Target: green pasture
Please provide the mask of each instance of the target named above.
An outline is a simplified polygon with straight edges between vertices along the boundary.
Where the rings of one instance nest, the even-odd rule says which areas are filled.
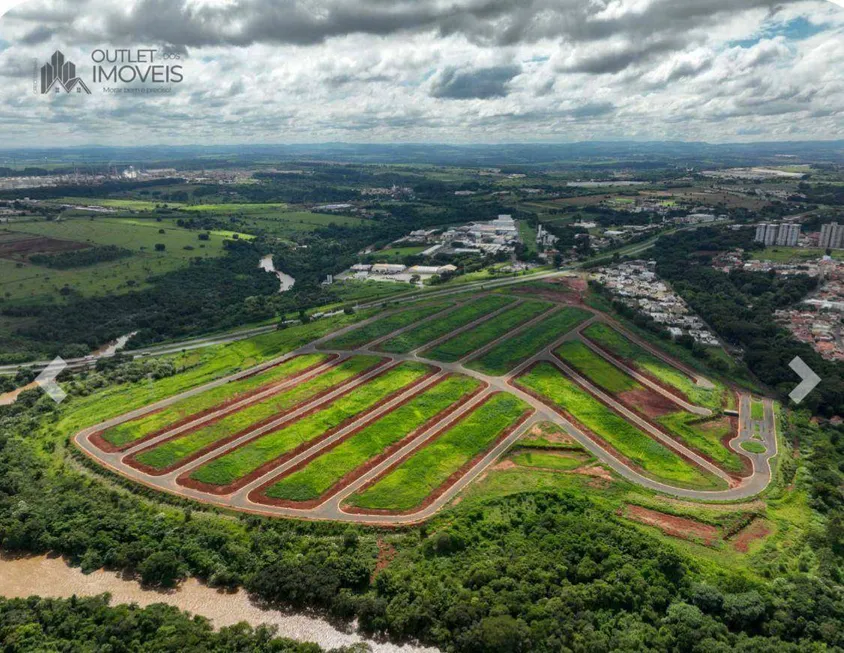
[[[667,384],[678,390],[693,403],[716,411],[721,409],[724,387],[716,383],[715,389],[708,389],[698,386],[689,376],[647,351],[604,323],[596,323],[584,330],[584,335],[597,344],[623,360],[640,372]]]
[[[518,380],[519,385],[544,397],[578,421],[654,479],[678,486],[699,489],[711,489],[724,485],[720,480],[706,474],[619,416],[568,379],[553,364],[542,362]]]
[[[578,372],[594,383],[610,393],[621,393],[634,390],[639,390],[643,387],[631,377],[595,353],[580,341],[568,341],[556,350],[556,354]]]
[[[246,430],[255,424],[273,417],[281,417],[287,412],[320,394],[372,369],[381,360],[376,357],[355,357],[348,360],[318,376],[226,416],[215,422],[205,424],[194,430],[139,454],[135,458],[141,463],[159,469],[168,467],[218,441]]]
[[[444,362],[455,362],[497,340],[521,325],[533,319],[551,307],[551,303],[536,301],[526,301],[503,312],[493,320],[485,322],[442,343],[424,353],[425,357]]]
[[[420,254],[428,248],[427,246],[408,246],[404,247],[394,247],[374,252],[366,257],[374,260],[388,262],[399,262],[407,256],[415,256]]]
[[[102,433],[103,439],[115,446],[121,447],[183,420],[191,416],[215,407],[224,402],[235,400],[250,392],[271,384],[280,382],[291,376],[326,360],[326,355],[311,354],[296,357],[261,373],[216,387],[173,404],[161,410],[109,428]]]
[[[529,409],[526,403],[509,394],[504,393],[496,395],[469,415],[464,417],[437,439],[412,455],[397,467],[366,490],[350,498],[351,504],[366,509],[382,509],[398,511],[409,510],[421,504],[424,499],[479,454],[486,450]]]
[[[757,421],[764,421],[764,406],[763,402],[756,400],[751,400],[751,419]]]
[[[354,435],[343,443],[312,461],[304,468],[284,478],[268,489],[267,495],[272,498],[296,501],[306,501],[316,499],[325,493],[346,475],[380,454],[387,448],[412,434],[436,416],[457,403],[480,386],[479,382],[469,377],[455,376],[445,380],[394,411],[387,414]]]
[[[98,206],[129,211],[146,212],[151,212],[161,208],[178,208],[184,205],[179,202],[161,202],[127,199],[77,198],[62,198],[54,202],[60,204],[68,204],[81,207],[90,206]]]
[[[409,326],[419,321],[429,317],[454,305],[454,302],[442,302],[413,307],[387,316],[330,340],[322,346],[329,349],[342,349],[351,350],[359,348],[372,341],[390,334],[395,331]]]
[[[480,298],[451,312],[439,319],[426,322],[415,328],[405,332],[381,344],[377,349],[392,353],[407,353],[496,311],[514,302],[513,298],[495,295]]]
[[[294,423],[264,435],[196,469],[190,476],[194,480],[218,486],[226,486],[244,477],[269,462],[316,438],[373,408],[381,401],[417,382],[430,371],[429,367],[416,363],[403,363],[349,393],[335,400],[321,410]]]
[[[587,319],[593,314],[577,308],[564,308],[494,347],[481,357],[468,363],[468,367],[493,376],[503,375],[560,338]]]

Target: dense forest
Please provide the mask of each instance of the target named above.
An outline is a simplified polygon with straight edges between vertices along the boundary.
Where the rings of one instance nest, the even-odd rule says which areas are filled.
[[[774,320],[774,311],[795,303],[816,287],[816,280],[803,275],[786,277],[765,273],[734,270],[728,274],[712,268],[712,258],[719,252],[747,246],[752,235],[750,230],[724,231],[713,228],[705,228],[661,237],[654,249],[658,274],[672,284],[674,288],[706,322],[710,324],[727,342],[743,350],[745,364],[756,377],[785,397],[800,382],[788,364],[798,355],[823,378],[823,383],[800,405],[825,416],[844,414],[844,364],[826,361],[808,345],[797,341]]]
[[[106,483],[78,469],[83,459],[61,461],[53,455],[69,435],[55,432],[55,423],[74,406],[74,394],[59,407],[36,391],[27,391],[16,405],[0,409],[0,548],[10,552],[57,552],[89,571],[105,566],[135,573],[146,584],[168,586],[191,574],[220,587],[244,585],[258,597],[291,607],[314,607],[338,618],[358,618],[362,629],[399,638],[420,638],[445,650],[466,652],[499,651],[771,651],[844,650],[844,595],[841,590],[840,470],[842,430],[816,427],[803,418],[796,426],[808,464],[799,475],[790,460],[784,481],[807,493],[826,527],[813,530],[811,545],[819,562],[809,573],[778,571],[776,559],[759,571],[771,581],[722,570],[717,575],[703,574],[697,560],[620,521],[597,500],[568,491],[524,493],[486,501],[482,506],[459,507],[425,525],[394,532],[397,555],[386,569],[376,571],[379,531],[362,527],[272,520],[242,515],[234,519],[198,510],[195,505],[126,483]],[[120,362],[106,370],[89,374],[81,384],[101,388],[125,378],[143,379],[159,361]]]
[[[72,598],[64,600],[32,598],[11,600],[0,598],[0,641],[3,650],[12,653],[43,653],[49,651],[131,653],[154,653],[175,652],[192,653],[248,651],[258,653],[321,653],[319,646],[276,637],[273,629],[263,626],[256,628],[241,624],[214,631],[209,621],[202,617],[195,617],[163,604],[155,604],[145,608],[123,605],[110,607],[108,595],[89,598]],[[333,649],[334,653],[352,652],[353,648]]]

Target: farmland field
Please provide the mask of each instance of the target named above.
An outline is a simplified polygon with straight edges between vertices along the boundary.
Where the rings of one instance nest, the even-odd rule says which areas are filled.
[[[407,309],[385,317],[335,338],[324,344],[324,348],[335,349],[356,349],[372,341],[385,336],[399,329],[407,327],[421,320],[431,316],[454,305],[450,302],[442,302]]]
[[[564,308],[559,311],[494,347],[481,357],[468,363],[468,367],[490,375],[501,376],[514,368],[573,329],[592,315],[588,312],[575,308]]]
[[[546,302],[532,301],[526,301],[503,312],[494,320],[483,323],[442,343],[424,353],[426,358],[446,362],[455,362],[502,337],[517,327],[535,318],[550,308],[552,304]]]
[[[464,417],[429,445],[414,453],[397,467],[361,493],[350,497],[351,504],[363,509],[400,511],[409,510],[419,505],[431,494],[477,455],[485,451],[523,416],[528,409],[527,404],[512,395],[502,393],[494,396],[470,414]]]
[[[557,407],[567,413],[655,479],[681,486],[699,489],[711,489],[720,481],[705,474],[696,467],[650,437],[605,406],[571,381],[551,363],[542,362],[518,379],[518,385],[544,397]]]
[[[231,382],[191,397],[182,400],[164,409],[136,419],[111,427],[101,434],[104,440],[115,446],[120,447],[129,444],[181,421],[191,416],[215,407],[223,402],[236,400],[247,393],[281,381],[328,359],[324,355],[314,354],[296,357],[262,372],[237,381]]]
[[[480,383],[468,377],[453,376],[427,390],[403,406],[372,423],[335,448],[312,461],[305,467],[282,479],[267,490],[266,495],[272,498],[296,501],[306,501],[318,498],[349,473],[425,425],[428,421],[457,403],[480,387]]]
[[[490,314],[514,302],[511,298],[496,295],[478,299],[453,311],[441,319],[431,321],[403,333],[381,344],[378,349],[382,351],[393,353],[406,353],[416,349],[427,343],[442,337],[482,317]]]
[[[192,431],[144,451],[136,456],[136,460],[141,464],[158,469],[166,468],[214,443],[241,432],[265,420],[276,417],[281,418],[286,411],[374,368],[382,360],[375,357],[356,357],[346,361],[315,377],[211,423],[207,423]]]
[[[671,386],[682,393],[692,403],[714,410],[720,409],[725,389],[717,383],[714,390],[700,387],[684,373],[650,353],[607,325],[598,323],[590,326],[583,331],[584,335],[601,347],[626,362],[635,369],[642,373]]]
[[[373,408],[382,401],[422,379],[432,368],[416,363],[402,363],[354,390],[355,391],[336,399],[317,412],[291,424],[261,436],[209,462],[195,470],[189,477],[196,481],[216,486],[225,486],[244,478],[264,465],[308,442],[312,441],[328,432],[341,426],[344,422]]]

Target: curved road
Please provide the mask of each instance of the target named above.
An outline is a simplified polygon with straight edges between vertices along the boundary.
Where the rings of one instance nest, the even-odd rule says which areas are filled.
[[[396,331],[354,351],[336,351],[320,347],[337,336],[382,318],[383,314],[344,328],[293,352],[261,365],[261,369],[300,354],[317,352],[338,354],[342,358],[357,354],[377,355],[389,360],[387,366],[410,360],[426,363],[439,370],[434,376],[405,390],[386,404],[359,416],[346,427],[230,494],[218,496],[182,486],[177,480],[180,476],[248,440],[333,399],[382,371],[384,367],[336,388],[330,394],[298,406],[269,425],[248,433],[162,476],[148,475],[124,463],[123,459],[190,427],[184,426],[120,452],[105,453],[90,441],[90,436],[104,429],[170,405],[190,396],[239,378],[254,371],[249,370],[212,382],[81,431],[73,439],[83,452],[110,470],[153,488],[221,507],[271,516],[393,525],[419,522],[430,518],[482,473],[535,424],[545,421],[559,425],[602,463],[627,480],[652,490],[680,498],[704,501],[726,501],[743,500],[756,495],[766,488],[771,478],[770,460],[777,455],[776,429],[773,402],[765,399],[765,419],[757,424],[751,419],[750,396],[740,396],[739,432],[730,444],[734,450],[750,459],[754,471],[748,478],[734,480],[703,458],[641,419],[566,366],[552,352],[564,341],[577,337],[590,345],[579,332],[596,321],[614,322],[599,312],[589,309],[593,316],[573,331],[562,336],[503,377],[493,377],[466,367],[465,363],[556,311],[557,306],[456,363],[444,363],[427,359],[419,353],[433,346],[430,342],[407,354],[387,354],[373,350],[378,344],[419,324]],[[297,464],[329,446],[363,424],[373,421],[406,399],[450,373],[458,373],[476,378],[486,384],[484,390],[448,417],[418,435],[388,458],[316,507],[308,510],[268,505],[253,501],[249,495]],[[342,506],[344,500],[397,461],[412,453],[444,428],[469,412],[490,394],[499,391],[511,393],[526,402],[534,411],[528,420],[491,450],[439,498],[430,505],[410,515],[364,515],[345,512]],[[731,485],[727,490],[707,491],[673,487],[647,477],[610,453],[571,423],[557,410],[511,384],[512,380],[538,361],[548,361],[565,371],[574,381],[609,404],[630,421],[702,468]],[[756,429],[768,451],[763,454],[751,454],[741,449],[740,444],[753,439]],[[689,404],[650,381],[647,387],[687,410]],[[451,333],[448,337],[497,316],[499,310]],[[424,321],[437,319],[458,307],[450,307]],[[603,354],[606,360],[626,371],[631,371],[611,357]],[[644,345],[639,339],[625,331],[625,335]],[[198,421],[214,419],[213,413]],[[699,383],[709,382],[695,374]],[[673,360],[671,365],[687,369]],[[218,414],[230,411],[224,408]]]

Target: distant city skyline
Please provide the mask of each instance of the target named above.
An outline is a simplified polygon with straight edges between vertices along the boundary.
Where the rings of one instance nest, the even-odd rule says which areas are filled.
[[[432,0],[390,4],[375,0],[229,0],[51,0],[30,0],[0,18],[0,138],[7,147],[47,144],[60,128],[65,145],[350,142],[435,142],[468,143],[642,140],[734,142],[844,139],[844,87],[839,83],[844,64],[844,9],[823,0],[711,0],[701,5],[677,0],[513,0],[457,0],[448,4]],[[112,94],[92,82],[92,52],[96,49],[153,48],[184,68],[184,81],[162,94]],[[58,49],[76,64],[76,73],[93,94],[62,93],[43,96],[33,93],[33,60],[42,66]]]

